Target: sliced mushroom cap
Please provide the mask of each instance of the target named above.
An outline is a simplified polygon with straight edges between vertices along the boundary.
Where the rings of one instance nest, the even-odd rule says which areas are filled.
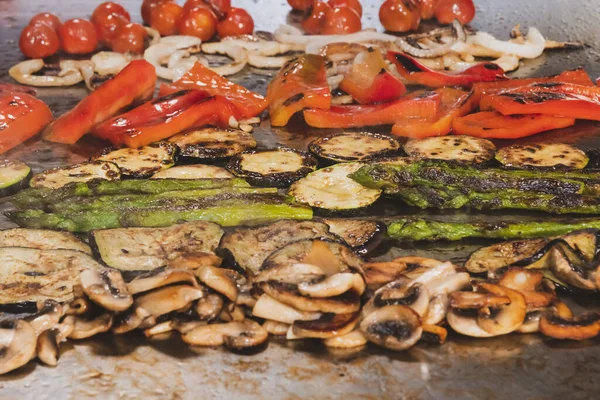
[[[342,294],[350,290],[353,290],[361,296],[365,289],[365,282],[363,278],[360,274],[347,272],[345,273],[339,273],[325,277],[317,282],[303,282],[298,285],[298,289],[301,294],[311,297],[319,298],[323,298],[335,296]]]
[[[166,333],[173,331],[177,331],[181,333],[185,333],[197,327],[206,325],[206,322],[196,321],[182,321],[175,319],[162,322],[144,330],[144,335],[147,337],[151,337]]]
[[[293,264],[283,265],[261,271],[252,279],[254,283],[262,282],[272,280],[296,284],[320,278],[324,276],[323,271],[317,266],[311,264],[301,263],[297,263]]]
[[[40,334],[37,339],[36,353],[39,360],[43,363],[50,366],[56,366],[57,364],[60,353],[59,346],[61,334],[57,328],[53,328],[45,331]]]
[[[374,290],[388,283],[397,280],[406,271],[407,267],[406,263],[395,261],[387,262],[377,262],[364,264],[363,268],[365,272],[367,288]]]
[[[146,318],[150,316],[150,313],[144,309],[140,307],[133,307],[133,308],[124,313],[121,313],[115,316],[112,328],[112,332],[116,334],[123,334],[134,330],[140,326]]]
[[[198,286],[197,280],[194,274],[190,271],[177,269],[167,269],[165,270],[155,270],[137,277],[127,284],[128,292],[132,295],[145,292],[176,283],[186,283],[194,286]]]
[[[46,330],[56,327],[59,323],[63,315],[63,307],[58,303],[52,300],[47,300],[39,307],[39,311],[33,316],[26,319],[31,325],[38,336],[39,335]]]
[[[139,296],[135,301],[135,306],[142,308],[147,311],[150,315],[155,317],[166,314],[173,311],[180,310],[195,301],[203,297],[206,294],[202,288],[186,285],[175,285],[161,288]]]
[[[75,299],[66,306],[65,305],[64,315],[81,315],[87,313],[90,307],[90,301],[86,298],[80,297]]]
[[[80,276],[81,284],[84,292],[93,302],[110,311],[123,311],[129,308],[133,303],[133,298],[129,293],[125,282],[120,272],[115,269],[109,269],[99,270],[90,268],[83,271]]]
[[[368,343],[367,339],[362,332],[358,329],[344,335],[337,336],[323,340],[324,345],[328,347],[345,349],[349,348],[353,348],[363,346]]]
[[[513,267],[506,270],[502,275],[498,282],[499,285],[518,291],[524,295],[528,310],[545,307],[549,306],[556,298],[556,294],[552,283],[544,279],[543,273],[539,271]]]
[[[195,309],[199,319],[202,321],[209,321],[213,320],[218,317],[221,312],[223,308],[224,304],[223,298],[219,294],[211,293],[197,301]]]
[[[479,326],[486,331],[494,335],[503,335],[515,331],[524,321],[526,314],[526,305],[524,296],[519,292],[494,284],[485,283],[478,285],[478,288],[498,296],[505,296],[509,298],[510,304],[491,309],[491,313],[488,307],[478,309],[478,317],[477,321]]]
[[[209,266],[219,267],[223,260],[219,257],[214,254],[210,253],[200,252],[195,253],[182,255],[171,260],[168,260],[167,265],[167,269],[195,270],[202,267]]]
[[[413,346],[421,338],[422,332],[421,321],[418,314],[410,308],[402,305],[391,305],[380,308],[369,315],[361,322],[360,327],[361,331],[369,341],[386,348],[393,350],[404,350]]]
[[[223,324],[218,324],[199,326],[189,331],[182,336],[183,341],[191,345],[206,346],[216,346],[224,344],[229,348],[238,350],[258,346],[264,344],[268,338],[268,332],[260,325],[254,321],[246,320],[242,322],[236,321]]]
[[[356,326],[359,320],[360,312],[356,312],[351,314],[324,314],[319,319],[308,321],[294,321],[292,328],[293,333],[297,336],[307,338],[318,338],[325,339],[344,335],[351,332]]]
[[[539,331],[546,336],[558,339],[582,340],[597,337],[600,333],[600,313],[587,313],[576,317],[566,318],[560,316],[554,309],[542,315],[539,324]]]
[[[250,307],[248,308],[252,308],[255,306],[257,299],[251,295],[253,294],[250,293],[250,289],[241,289],[236,300],[236,305]]]
[[[505,296],[500,296],[490,293],[468,291],[463,291],[459,292],[454,292],[449,295],[450,305],[451,307],[461,309],[479,309],[485,307],[498,307],[510,304],[511,302],[509,297]]]
[[[432,344],[440,345],[444,344],[448,333],[446,329],[440,326],[434,325],[424,325],[422,326],[423,330],[422,336],[420,342]]]
[[[75,325],[75,316],[71,315],[66,315],[63,319],[56,327],[60,334],[60,341],[65,341],[69,336],[73,330]]]
[[[289,324],[287,324],[280,322],[269,320],[265,320],[265,321],[262,326],[270,335],[278,336],[282,336],[287,334],[288,330],[291,328]]]
[[[219,315],[219,319],[224,322],[239,321],[244,321],[246,316],[241,307],[236,306],[232,302],[233,306],[232,308],[224,307]]]
[[[112,314],[104,313],[94,318],[88,319],[82,316],[75,317],[74,326],[72,331],[68,337],[71,339],[83,339],[88,338],[100,333],[108,331],[111,327],[113,318]]]
[[[426,285],[432,297],[442,293],[446,294],[458,291],[464,288],[469,285],[471,278],[468,272],[459,272],[433,279],[426,283]]]
[[[534,333],[539,331],[541,317],[542,315],[542,311],[533,311],[527,313],[524,321],[520,327],[516,331],[520,333]]]
[[[27,322],[22,320],[5,320],[0,323],[0,375],[16,369],[28,363],[35,355],[37,339],[34,328]]]
[[[438,264],[434,266],[430,267],[422,267],[406,272],[404,275],[415,282],[424,283],[422,284],[428,285],[434,282],[438,282],[439,279],[448,277],[456,273],[456,268],[451,262],[439,263]]]
[[[446,319],[450,327],[456,332],[466,336],[481,338],[493,337],[494,335],[484,330],[478,325],[476,312],[466,312],[463,310],[455,309],[451,309],[446,316]]]
[[[196,275],[201,282],[212,289],[223,295],[232,302],[235,302],[239,293],[236,280],[239,274],[233,270],[207,266],[196,270]]]
[[[279,322],[289,325],[299,320],[315,320],[321,317],[321,314],[317,312],[313,312],[299,311],[292,307],[276,300],[267,294],[263,294],[257,301],[251,313],[256,317]]]
[[[431,298],[426,315],[423,318],[423,325],[437,325],[441,323],[445,318],[449,308],[450,302],[449,298],[447,294],[443,293]]]
[[[424,316],[428,310],[430,298],[428,289],[421,283],[408,284],[404,278],[390,283],[377,290],[367,304],[363,307],[363,316],[367,316],[379,308],[391,305],[401,305],[409,307],[415,311],[420,316]]]
[[[583,268],[572,263],[566,251],[570,251],[564,247],[557,247],[550,249],[550,269],[558,279],[576,288],[586,290],[597,290],[596,282],[587,278],[586,272]]]

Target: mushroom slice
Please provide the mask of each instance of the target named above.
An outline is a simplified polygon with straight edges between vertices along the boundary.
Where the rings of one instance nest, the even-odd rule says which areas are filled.
[[[107,332],[111,328],[113,319],[112,314],[105,313],[90,319],[83,317],[75,317],[74,328],[68,337],[71,339],[83,339],[88,338],[100,333]]]
[[[169,320],[155,325],[149,328],[144,330],[144,335],[149,338],[158,335],[171,332],[176,330],[176,321]]]
[[[467,313],[457,309],[451,309],[446,316],[446,319],[450,327],[456,332],[466,336],[482,338],[496,336],[482,329],[478,324],[476,314],[471,312]]]
[[[224,304],[223,298],[218,294],[211,293],[204,297],[198,300],[196,304],[195,310],[198,316],[201,321],[209,321],[213,320],[218,317],[221,312],[223,308]]]
[[[241,307],[237,307],[234,303],[232,303],[233,307],[232,308],[224,307],[219,315],[219,319],[225,322],[238,321],[245,321],[245,315]]]
[[[33,328],[36,333],[36,336],[49,329],[55,328],[59,324],[60,320],[63,315],[63,307],[58,303],[52,300],[48,300],[43,302],[38,312],[33,316],[26,319]]]
[[[432,297],[429,303],[427,312],[423,319],[423,325],[437,325],[441,323],[445,318],[449,308],[450,304],[449,298],[447,294],[443,293]]]
[[[415,311],[419,316],[423,316],[427,313],[430,301],[430,297],[429,292],[425,286],[421,283],[407,284],[407,280],[399,280],[388,284],[376,291],[372,299],[367,303],[363,309],[363,315],[366,317],[377,309],[385,306],[396,305],[401,305],[409,307]]]
[[[497,285],[486,283],[478,284],[478,289],[482,289],[487,292],[500,297],[508,297],[510,304],[501,306],[494,309],[490,312],[488,307],[479,309],[477,322],[482,329],[494,335],[503,335],[515,331],[524,321],[526,314],[526,305],[524,296],[520,292]]]
[[[502,275],[498,282],[499,285],[518,291],[525,297],[528,310],[549,306],[556,297],[552,282],[544,281],[544,276],[542,272],[534,270],[529,270],[521,268],[513,267],[507,269]]]
[[[407,267],[406,263],[395,261],[387,262],[379,262],[367,263],[362,266],[365,272],[367,288],[374,290],[388,283],[396,280],[406,271]]]
[[[325,339],[344,335],[351,332],[356,326],[359,320],[360,312],[356,312],[351,314],[332,314],[330,313],[322,315],[319,319],[308,321],[302,321],[298,320],[293,322],[292,329],[294,335],[305,338],[318,338]]]
[[[155,270],[137,277],[127,284],[127,290],[132,295],[145,292],[162,287],[178,283],[187,283],[197,288],[198,283],[194,274],[190,271],[174,269],[168,269],[166,270]]]
[[[57,329],[60,333],[60,339],[61,341],[65,341],[69,336],[73,330],[75,325],[75,317],[71,315],[68,315],[62,320],[60,324],[57,325],[55,329]]]
[[[257,300],[255,299],[250,292],[250,287],[246,288],[248,289],[241,289],[240,293],[239,293],[235,303],[240,306],[245,306],[251,308],[255,306]]]
[[[575,317],[567,318],[559,316],[555,309],[541,316],[539,323],[539,331],[546,336],[558,339],[582,340],[592,338],[600,334],[600,313],[596,312],[586,313]]]
[[[82,287],[85,294],[95,303],[110,311],[123,311],[129,308],[133,303],[133,297],[128,293],[127,286],[119,270],[113,269],[95,270],[97,269],[85,269],[81,274],[80,278]]]
[[[361,331],[369,341],[386,348],[393,350],[404,350],[413,346],[421,337],[423,331],[421,325],[421,321],[418,314],[410,308],[402,305],[391,305],[380,308],[369,315],[361,322],[360,327]]]
[[[61,334],[59,330],[54,328],[45,331],[40,334],[37,339],[36,351],[38,359],[43,363],[50,366],[56,366],[60,353],[59,348],[59,344],[61,340]]]
[[[470,284],[471,276],[466,272],[453,273],[453,274],[435,279],[430,280],[426,285],[432,297],[436,296],[440,294],[446,294],[455,292],[460,290],[464,288]]]
[[[87,298],[79,297],[68,304],[65,308],[64,315],[81,315],[86,313],[90,307],[90,302]]]
[[[5,320],[0,323],[0,375],[16,369],[28,363],[35,355],[37,338],[34,328],[28,322],[21,320]]]
[[[139,327],[150,314],[144,309],[139,307],[134,307],[134,308],[125,313],[118,314],[115,319],[113,325],[112,329],[113,333],[117,334],[121,334],[129,332]]]
[[[236,281],[239,276],[239,274],[233,270],[209,266],[206,266],[195,271],[196,275],[200,281],[207,286],[223,295],[232,302],[235,302],[239,293]]]
[[[538,310],[539,311],[533,311],[527,313],[524,321],[520,327],[516,331],[520,333],[534,333],[539,331],[541,318],[542,316],[542,312]]]
[[[140,307],[147,311],[150,316],[157,317],[173,311],[179,310],[187,306],[196,300],[202,298],[205,294],[203,289],[187,285],[176,285],[158,289],[140,296],[135,301],[136,307]]]
[[[330,297],[342,294],[352,289],[361,295],[365,289],[365,282],[361,275],[353,273],[336,273],[338,274],[331,275],[315,283],[309,282],[303,282],[298,285],[298,289],[301,294],[311,297],[320,298]]]
[[[565,246],[560,244],[550,249],[550,269],[558,279],[566,283],[579,289],[588,290],[592,291],[597,289],[596,284],[593,280],[587,279],[585,271],[580,264],[582,264],[581,260],[576,260],[576,256],[570,246]]]
[[[279,322],[290,325],[296,321],[300,320],[302,321],[315,320],[321,317],[321,314],[317,312],[313,312],[299,311],[292,307],[276,300],[267,294],[263,294],[256,303],[252,311],[252,315],[256,316],[256,317]]]
[[[349,348],[353,348],[363,346],[368,342],[364,334],[358,329],[357,329],[349,333],[342,335],[333,337],[323,340],[324,345],[328,347],[345,349]]]
[[[279,336],[281,336],[286,335],[291,326],[288,324],[271,320],[265,320],[265,321],[262,326],[270,335]]]
[[[259,272],[253,279],[255,283],[272,280],[290,283],[297,283],[304,282],[308,280],[316,279],[324,276],[322,270],[317,266],[304,263],[296,263],[276,267]]]
[[[440,263],[432,267],[423,267],[415,269],[411,271],[410,268],[405,274],[408,278],[413,279],[414,282],[418,283],[422,283],[428,285],[433,282],[441,278],[445,278],[451,275],[456,273],[456,269],[454,265],[450,262],[446,262],[444,263]]]
[[[224,344],[226,347],[237,350],[249,348],[264,344],[268,338],[268,332],[260,325],[256,321],[246,320],[242,322],[238,321],[221,324],[216,324],[199,326],[182,335],[183,341],[191,345],[206,346],[216,346]]]
[[[449,294],[450,304],[451,307],[461,309],[479,309],[485,307],[498,307],[510,304],[511,302],[509,297],[501,295],[499,296],[491,293],[473,292],[462,291],[464,292],[456,292]]]
[[[444,344],[448,334],[447,330],[443,327],[435,325],[428,325],[424,324],[422,327],[423,331],[422,336],[419,342],[429,343],[433,344],[440,345]]]

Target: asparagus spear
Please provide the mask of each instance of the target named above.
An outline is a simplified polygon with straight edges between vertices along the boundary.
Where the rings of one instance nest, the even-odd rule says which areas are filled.
[[[520,239],[565,235],[574,231],[591,228],[600,229],[600,219],[590,219],[572,220],[564,222],[558,221],[544,221],[493,223],[468,223],[446,222],[417,218],[402,218],[388,225],[387,233],[390,238],[400,240],[425,241],[447,240],[452,241],[468,238]]]

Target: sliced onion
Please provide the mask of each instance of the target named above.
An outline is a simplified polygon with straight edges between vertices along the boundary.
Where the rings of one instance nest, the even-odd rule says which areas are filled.
[[[397,39],[395,43],[402,51],[415,57],[424,58],[434,58],[444,55],[449,52],[454,45],[459,42],[465,42],[467,35],[462,25],[456,20],[455,20],[450,28],[443,28],[424,33],[405,36]],[[450,40],[442,44],[439,44],[431,40],[426,43],[430,46],[427,48],[418,47],[418,40],[434,37],[444,33],[450,33]]]
[[[282,56],[277,57],[275,56],[265,56],[252,52],[248,52],[248,64],[254,67],[259,68],[266,68],[264,69],[273,68],[280,68],[292,57]]]
[[[121,71],[130,62],[130,58],[123,54],[115,52],[103,51],[92,56],[91,60],[94,65],[94,70],[97,74],[101,76],[114,75]]]
[[[147,33],[150,37],[150,39],[149,46],[153,45],[158,44],[161,38],[161,36],[159,32],[155,29],[150,27],[144,27]]]
[[[485,48],[502,54],[503,55],[512,55],[521,58],[531,59],[539,57],[543,52],[545,48],[545,40],[542,34],[535,28],[533,27],[529,29],[526,39],[523,43],[516,43],[509,41],[502,41],[485,32],[479,32],[467,38],[467,43],[481,46]]]

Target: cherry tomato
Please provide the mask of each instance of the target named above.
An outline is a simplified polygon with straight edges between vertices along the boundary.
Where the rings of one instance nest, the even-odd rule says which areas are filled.
[[[183,8],[185,14],[195,8],[205,8],[209,9],[211,8],[209,4],[204,0],[187,0],[184,5]]]
[[[168,2],[164,2],[156,5],[152,11],[150,20],[151,20],[150,26],[158,31],[163,36],[175,35],[177,32],[177,25],[183,14],[183,8],[176,3]]]
[[[104,16],[111,15],[119,15],[126,19],[130,23],[131,19],[130,15],[125,8],[120,5],[113,2],[104,2],[97,6],[94,11],[90,20],[93,24],[97,24],[98,19]]]
[[[412,0],[386,0],[382,5],[379,11],[379,17],[382,24],[386,30],[394,32],[405,32],[418,29],[420,21],[420,11],[418,5]]]
[[[439,1],[440,0],[418,0],[419,7],[421,14],[421,18],[424,20],[432,19],[434,17],[434,13],[436,6]]]
[[[19,43],[20,50],[27,58],[42,58],[50,56],[54,54],[58,51],[60,44],[59,38],[56,32],[49,25],[41,23],[26,26],[21,33]]]
[[[152,11],[158,4],[166,2],[172,2],[172,0],[144,0],[141,7],[141,13],[143,21],[146,25],[150,25],[151,19],[151,15]]]
[[[235,36],[248,34],[252,34],[254,30],[254,22],[252,18],[244,9],[232,7],[226,15],[224,19],[219,22],[217,26],[217,31],[220,37],[223,38],[229,36]]]
[[[231,4],[231,0],[207,0],[209,5],[216,14],[220,19],[224,18],[226,15],[232,8]]]
[[[30,20],[29,25],[34,25],[38,23],[42,23],[47,25],[51,27],[54,31],[58,31],[62,23],[58,16],[54,14],[50,13],[41,13],[36,15]]]
[[[130,22],[122,16],[118,14],[102,14],[96,17],[96,21],[94,24],[97,32],[97,36],[100,43],[105,45],[109,45],[116,36],[120,29]]]
[[[360,18],[357,12],[349,7],[345,6],[332,9],[325,16],[323,27],[320,33],[327,35],[347,34],[360,31],[362,27]]]
[[[98,43],[96,29],[90,21],[83,19],[76,18],[65,21],[58,32],[62,49],[67,53],[72,54],[85,54],[93,52],[96,48]]]
[[[207,8],[198,7],[185,12],[179,22],[178,29],[179,34],[193,36],[200,38],[202,41],[206,41],[212,38],[216,32],[218,20],[212,11]]]
[[[331,8],[336,8],[344,6],[351,7],[349,8],[353,9],[361,18],[363,13],[362,6],[359,0],[329,0],[328,3]]]
[[[321,33],[325,20],[325,16],[328,12],[332,10],[330,6],[326,3],[322,1],[315,1],[313,5],[311,13],[309,17],[305,19],[302,23],[302,27],[306,34],[315,35]]]
[[[439,0],[435,8],[435,16],[439,23],[444,24],[448,24],[452,23],[454,19],[458,19],[461,24],[465,24],[471,21],[475,15],[475,8],[472,0]]]
[[[145,28],[141,24],[133,23],[129,23],[121,28],[111,42],[111,46],[113,51],[121,53],[125,53],[128,52],[136,54],[142,54],[145,49],[145,42],[147,35]]]
[[[313,4],[313,0],[287,0],[289,5],[295,10],[304,11],[308,10],[312,5]]]

